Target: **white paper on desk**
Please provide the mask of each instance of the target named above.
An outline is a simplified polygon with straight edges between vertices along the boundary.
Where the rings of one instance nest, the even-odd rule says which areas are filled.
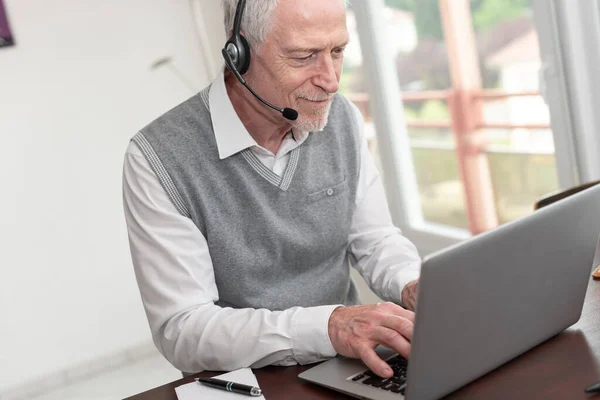
[[[206,399],[225,400],[241,400],[250,399],[265,400],[264,396],[256,397],[251,397],[206,386],[195,381],[175,388],[178,400],[202,400]],[[221,379],[258,387],[258,383],[256,378],[251,369],[244,368],[213,377]]]

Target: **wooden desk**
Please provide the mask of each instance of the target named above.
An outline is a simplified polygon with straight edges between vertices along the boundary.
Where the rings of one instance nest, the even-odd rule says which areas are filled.
[[[600,395],[588,396],[583,393],[584,388],[600,379],[600,282],[592,281],[589,285],[585,303],[580,321],[569,329],[450,395],[449,399],[554,399],[579,399],[600,400]],[[284,399],[288,400],[313,399],[349,399],[349,397],[321,387],[300,381],[296,376],[311,366],[298,366],[294,367],[270,367],[254,370],[255,374],[267,400]],[[126,400],[177,400],[174,388],[182,384],[192,381],[194,377],[188,377],[131,397]],[[217,372],[204,372],[195,376],[214,376]]]

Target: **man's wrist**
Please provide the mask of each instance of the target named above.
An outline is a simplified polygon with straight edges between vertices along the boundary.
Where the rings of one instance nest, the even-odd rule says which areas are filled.
[[[330,340],[330,344],[334,342],[335,340],[334,336],[338,330],[335,323],[336,319],[336,313],[340,310],[344,308],[344,306],[339,305],[341,306],[336,307],[331,313],[328,322],[328,336]],[[332,345],[334,348],[333,343]]]
[[[407,309],[413,311],[415,310],[417,296],[418,288],[418,279],[407,283],[402,290],[401,297],[402,306]]]

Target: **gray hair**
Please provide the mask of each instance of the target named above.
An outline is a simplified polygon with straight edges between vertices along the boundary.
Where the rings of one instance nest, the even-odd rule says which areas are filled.
[[[274,12],[279,0],[247,0],[241,24],[241,28],[251,48],[257,50],[265,40],[272,27],[272,19]],[[238,0],[222,0],[222,5],[224,13],[224,24],[227,38],[229,34],[233,27]],[[349,0],[342,0],[345,6],[349,5]]]
[[[265,40],[272,26],[272,18],[277,4],[279,0],[247,0],[241,24],[241,29],[251,48],[258,49]],[[229,37],[229,33],[233,27],[238,0],[222,0],[222,4],[224,13],[224,24],[227,37]]]

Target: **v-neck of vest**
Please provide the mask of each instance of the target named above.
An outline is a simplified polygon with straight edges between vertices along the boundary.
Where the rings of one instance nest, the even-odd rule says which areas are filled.
[[[297,168],[300,154],[300,147],[297,147],[290,152],[290,157],[284,173],[281,177],[265,166],[249,148],[242,151],[241,153],[244,158],[258,174],[270,183],[282,190],[287,191],[290,186],[294,173]]]

